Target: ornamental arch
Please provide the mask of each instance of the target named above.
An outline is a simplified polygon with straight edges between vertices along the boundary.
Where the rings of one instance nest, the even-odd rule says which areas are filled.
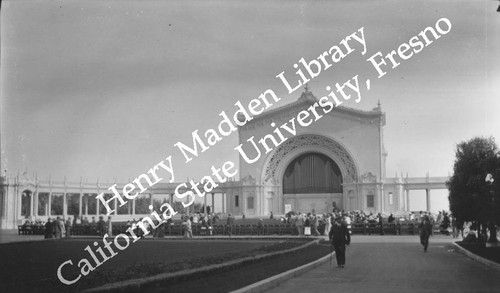
[[[298,211],[312,211],[320,213],[331,212],[334,206],[340,209],[348,208],[344,206],[350,202],[346,199],[348,192],[354,192],[354,190],[349,188],[344,188],[344,184],[357,182],[358,174],[356,163],[347,148],[342,145],[333,139],[320,134],[303,134],[289,139],[279,146],[273,153],[269,155],[264,166],[262,176],[262,181],[266,187],[267,194],[273,194],[274,198],[266,197],[267,204],[264,205],[264,213],[270,212],[266,207],[279,207],[274,212],[285,212],[289,210]],[[288,190],[285,190],[283,182],[290,164],[299,159],[308,156],[317,156],[325,159],[327,163],[331,162],[333,169],[338,169],[341,188],[334,190],[319,190],[320,188],[312,192],[308,191],[300,191],[292,193]],[[315,174],[322,177],[327,174]]]
[[[325,136],[316,134],[306,134],[294,137],[289,139],[282,144],[269,156],[264,169],[263,178],[263,182],[270,182],[268,181],[280,182],[283,177],[285,170],[289,163],[299,156],[303,154],[316,152],[325,155],[334,161],[341,170],[343,182],[355,182],[358,178],[356,164],[352,155],[348,152],[346,148],[334,140]]]

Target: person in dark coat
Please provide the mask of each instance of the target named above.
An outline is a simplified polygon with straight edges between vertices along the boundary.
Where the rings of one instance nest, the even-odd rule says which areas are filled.
[[[63,229],[62,225],[60,221],[60,217],[57,217],[55,221],[52,224],[52,230],[55,238],[57,239],[61,239],[62,237]]]
[[[421,219],[421,222],[419,223],[420,235],[420,241],[424,248],[424,252],[426,252],[429,244],[429,238],[432,233],[432,225],[430,220],[428,216],[424,215]]]
[[[343,224],[341,216],[335,219],[335,222],[330,231],[329,236],[331,243],[334,247],[336,256],[337,263],[339,268],[344,268],[345,262],[345,257],[346,245],[350,245],[350,235],[348,230],[345,224]]]
[[[97,231],[98,233],[101,237],[105,235],[107,231],[106,223],[103,219],[103,216],[100,216],[97,225]]]
[[[383,224],[383,219],[380,213],[378,213],[378,222],[380,230],[380,235],[384,235]]]
[[[230,214],[229,213],[227,220],[226,229],[226,233],[230,236],[228,237],[232,237],[232,231],[234,223],[234,217]]]
[[[257,233],[259,236],[264,234],[264,230],[263,219],[259,219],[257,226]]]
[[[53,227],[53,223],[52,223],[50,218],[48,218],[47,222],[45,224],[45,239],[49,239],[54,238]]]

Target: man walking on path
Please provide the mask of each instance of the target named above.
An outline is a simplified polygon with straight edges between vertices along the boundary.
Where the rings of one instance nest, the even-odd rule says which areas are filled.
[[[427,215],[423,215],[425,216],[422,216],[421,221],[419,224],[420,234],[420,242],[424,247],[424,252],[426,252],[429,244],[429,238],[432,232],[432,226],[429,218]]]
[[[339,268],[344,268],[345,263],[345,259],[346,245],[350,245],[350,235],[347,228],[345,224],[342,223],[342,219],[343,218],[339,217],[335,219],[335,223],[330,230],[329,237],[333,246],[334,246],[336,257],[337,263]]]

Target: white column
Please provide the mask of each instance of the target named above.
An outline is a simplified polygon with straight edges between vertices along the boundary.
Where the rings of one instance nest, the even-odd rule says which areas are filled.
[[[215,200],[215,195],[216,194],[212,193],[212,204],[211,211],[214,212],[215,212],[215,203],[214,198]]]
[[[96,202],[96,215],[99,215],[100,204],[100,200],[97,200],[97,195],[94,199]],[[99,190],[98,193],[96,194],[99,194]]]
[[[118,215],[118,207],[117,200],[116,197],[113,201],[114,205],[114,210],[113,214],[116,215]]]
[[[410,211],[411,210],[410,205],[410,190],[408,190],[410,189],[406,190],[406,211]]]
[[[0,212],[4,217],[5,221],[2,221],[0,224],[0,229],[4,229],[7,228],[8,224],[8,210],[7,205],[9,194],[9,187],[8,182],[4,182],[8,185],[5,185],[4,192],[2,196],[0,196],[2,210]]]
[[[222,213],[225,213],[226,211],[226,207],[225,209],[226,203],[226,193],[222,193]]]
[[[64,185],[63,202],[63,219],[66,219],[67,215],[67,190],[66,175],[64,178]]]
[[[205,207],[204,209],[204,213],[206,217],[207,215],[207,197],[205,194],[204,199],[204,207]]]
[[[132,201],[132,215],[135,216],[135,207],[136,199],[135,197]]]
[[[82,213],[83,196],[83,194],[84,193],[80,192],[79,201],[79,215],[77,216],[81,217]]]
[[[20,191],[19,180],[17,177],[15,189],[15,193],[16,197],[15,198],[15,212],[16,210],[14,217],[14,227],[17,227],[18,222],[20,215],[21,217],[22,207],[21,209],[22,203],[22,192],[20,195]]]
[[[431,208],[431,202],[430,193],[430,189],[426,189],[426,200],[427,212],[430,212]]]
[[[33,220],[33,212],[34,208],[33,201],[34,203],[33,195],[34,197],[34,192],[31,192],[30,197],[30,209],[29,216],[30,220]]]
[[[91,194],[87,194],[87,197],[85,199],[86,204],[85,205],[85,215],[88,215],[89,197],[90,199]]]
[[[37,188],[36,189],[34,195],[35,196],[34,199],[34,209],[33,214],[35,218],[35,220],[38,216],[38,208],[39,198],[39,194]]]
[[[67,192],[63,193],[63,218],[65,219],[67,215],[67,193],[65,193]]]
[[[48,209],[47,214],[50,218],[51,214],[51,203],[52,193],[50,190],[49,194],[48,203]]]
[[[386,201],[385,196],[384,187],[382,183],[380,186],[381,202],[381,212],[384,213],[385,211],[385,205]]]

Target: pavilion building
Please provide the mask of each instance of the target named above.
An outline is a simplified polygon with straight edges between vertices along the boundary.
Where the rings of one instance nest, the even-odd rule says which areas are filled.
[[[447,177],[431,177],[411,178],[400,176],[387,179],[385,169],[387,153],[384,147],[384,129],[386,116],[379,104],[369,112],[338,106],[306,127],[296,125],[296,134],[287,138],[267,153],[263,151],[260,157],[250,164],[240,155],[239,170],[240,180],[222,183],[203,199],[206,207],[207,196],[212,196],[212,203],[219,202],[218,212],[250,216],[266,216],[273,212],[276,216],[291,211],[325,213],[330,212],[335,208],[339,210],[360,210],[376,213],[398,213],[411,211],[409,191],[419,189],[426,190],[427,210],[430,210],[430,189],[446,189]],[[73,217],[77,215],[89,218],[106,214],[106,209],[95,196],[106,190],[105,198],[111,198],[110,185],[117,184],[118,191],[129,182],[79,182],[40,180],[35,176],[29,176],[26,172],[14,177],[0,176],[0,229],[12,229],[23,223],[25,219],[36,219],[45,220],[50,217]],[[247,142],[253,138],[257,141],[269,134],[275,134],[276,127],[288,122],[301,112],[308,109],[317,102],[317,98],[306,88],[297,101],[263,113],[239,128],[239,142],[250,154],[252,145]],[[112,216],[115,222],[141,218],[150,214],[149,204],[156,208],[164,202],[172,203],[177,200],[174,195],[175,187],[180,183],[164,183],[160,182],[135,199],[120,207],[114,200],[115,211]]]

